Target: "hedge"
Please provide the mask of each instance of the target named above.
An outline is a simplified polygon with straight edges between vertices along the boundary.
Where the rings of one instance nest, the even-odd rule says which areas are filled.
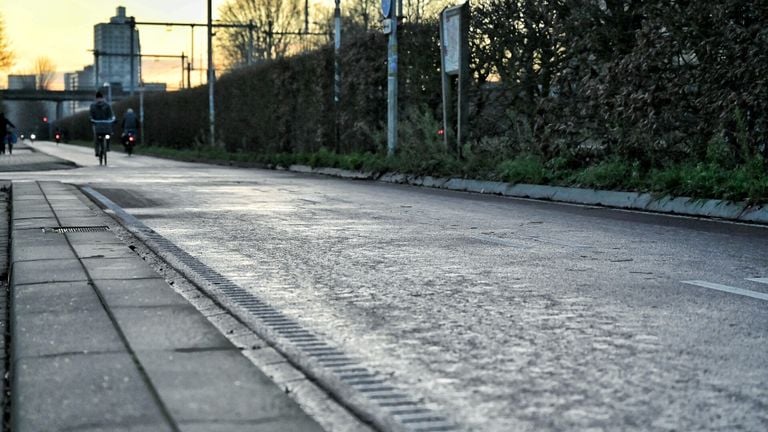
[[[768,152],[768,49],[768,0],[704,2],[671,0],[586,2],[578,0],[488,0],[473,4],[471,32],[472,70],[470,134],[465,153],[472,156],[465,162],[497,168],[503,161],[529,155],[546,165],[574,169],[616,160],[646,172],[673,164],[706,163],[730,169],[759,161],[765,168]],[[373,33],[344,41],[342,52],[342,104],[337,114],[332,101],[333,53],[331,47],[230,72],[218,79],[216,96],[218,145],[230,151],[274,154],[315,152],[323,147],[342,154],[383,153],[386,112],[386,36]],[[437,23],[404,26],[400,39],[400,138],[402,153],[416,157],[445,151],[436,133],[440,117],[439,49]],[[145,135],[149,143],[179,149],[205,145],[207,130],[207,89],[197,88],[170,93],[147,95],[145,102]],[[84,113],[60,121],[74,138],[88,138],[90,133]],[[129,106],[138,109],[137,98],[116,104],[119,114]],[[336,143],[336,119],[341,139]]]

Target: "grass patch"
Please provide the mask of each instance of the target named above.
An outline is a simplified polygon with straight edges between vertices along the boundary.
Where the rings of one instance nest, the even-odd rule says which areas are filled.
[[[267,154],[243,152],[231,152],[218,148],[201,147],[189,149],[176,149],[153,146],[136,146],[135,153],[186,161],[253,166],[277,166],[286,167],[296,164],[377,173],[398,172],[416,175],[426,175],[503,181],[513,183],[543,184],[611,190],[644,192],[705,199],[720,199],[758,203],[768,202],[768,178],[761,160],[755,159],[746,164],[725,168],[714,162],[693,163],[673,165],[642,172],[637,163],[614,158],[576,169],[568,168],[559,160],[544,161],[539,156],[527,154],[498,162],[493,169],[492,161],[459,161],[448,152],[431,152],[420,156],[414,152],[406,152],[395,157],[388,157],[384,154],[364,153],[338,154],[324,148],[312,153],[279,153]],[[72,143],[91,147],[90,142]]]

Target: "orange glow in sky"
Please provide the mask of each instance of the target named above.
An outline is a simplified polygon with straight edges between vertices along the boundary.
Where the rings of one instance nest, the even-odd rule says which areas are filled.
[[[15,55],[15,64],[8,72],[14,74],[32,73],[35,59],[45,56],[52,60],[58,73],[52,88],[63,88],[62,73],[76,71],[93,63],[93,28],[98,23],[109,22],[109,18],[116,15],[117,6],[124,6],[128,16],[134,16],[137,22],[170,22],[205,23],[207,19],[207,0],[0,0],[0,14],[5,23],[5,35]],[[142,54],[171,55],[190,55],[192,42],[190,27],[139,26]],[[145,82],[167,82],[169,90],[178,88],[181,78],[181,59],[161,59],[143,58],[143,77]],[[204,27],[196,27],[194,33],[194,45],[195,67],[206,65],[206,32]],[[192,74],[192,85],[198,85],[205,74],[195,70]],[[218,8],[226,0],[213,0],[214,19],[218,18]],[[7,83],[5,73],[0,78],[0,86],[5,87]]]

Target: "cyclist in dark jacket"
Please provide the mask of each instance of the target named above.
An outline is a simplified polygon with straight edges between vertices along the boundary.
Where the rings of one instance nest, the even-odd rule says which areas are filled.
[[[101,92],[96,92],[96,101],[90,105],[90,118],[93,125],[94,137],[94,145],[97,158],[98,156],[98,135],[102,134],[112,134],[112,127],[115,120],[114,114],[110,105],[105,101]]]
[[[15,128],[15,125],[8,120],[5,116],[3,112],[0,112],[0,139],[2,142],[2,154],[5,154],[6,144],[7,142],[9,146],[12,145],[11,138],[8,128],[8,126]]]
[[[135,137],[139,128],[139,121],[132,108],[128,108],[124,115],[122,123],[123,135],[123,144],[125,144],[128,138],[128,134],[133,134]]]

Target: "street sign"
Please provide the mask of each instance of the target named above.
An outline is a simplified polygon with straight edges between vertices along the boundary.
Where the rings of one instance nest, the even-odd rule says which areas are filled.
[[[382,0],[381,3],[381,9],[382,13],[385,18],[390,18],[391,15],[392,5],[393,0]]]
[[[445,67],[444,72],[448,74],[455,75],[459,73],[460,67],[460,54],[462,38],[461,28],[462,12],[463,6],[446,9],[442,15],[443,39],[442,41],[444,49],[443,55]]]
[[[455,149],[456,154],[461,157],[462,145],[466,139],[467,134],[469,71],[469,45],[468,40],[470,11],[468,2],[458,6],[444,9],[440,14],[441,66],[443,111],[443,137],[446,147]],[[456,105],[451,94],[456,81],[457,98]],[[454,124],[456,128],[454,133]]]
[[[392,19],[387,18],[387,19],[382,20],[382,30],[383,34],[387,35],[391,33],[392,31]]]

